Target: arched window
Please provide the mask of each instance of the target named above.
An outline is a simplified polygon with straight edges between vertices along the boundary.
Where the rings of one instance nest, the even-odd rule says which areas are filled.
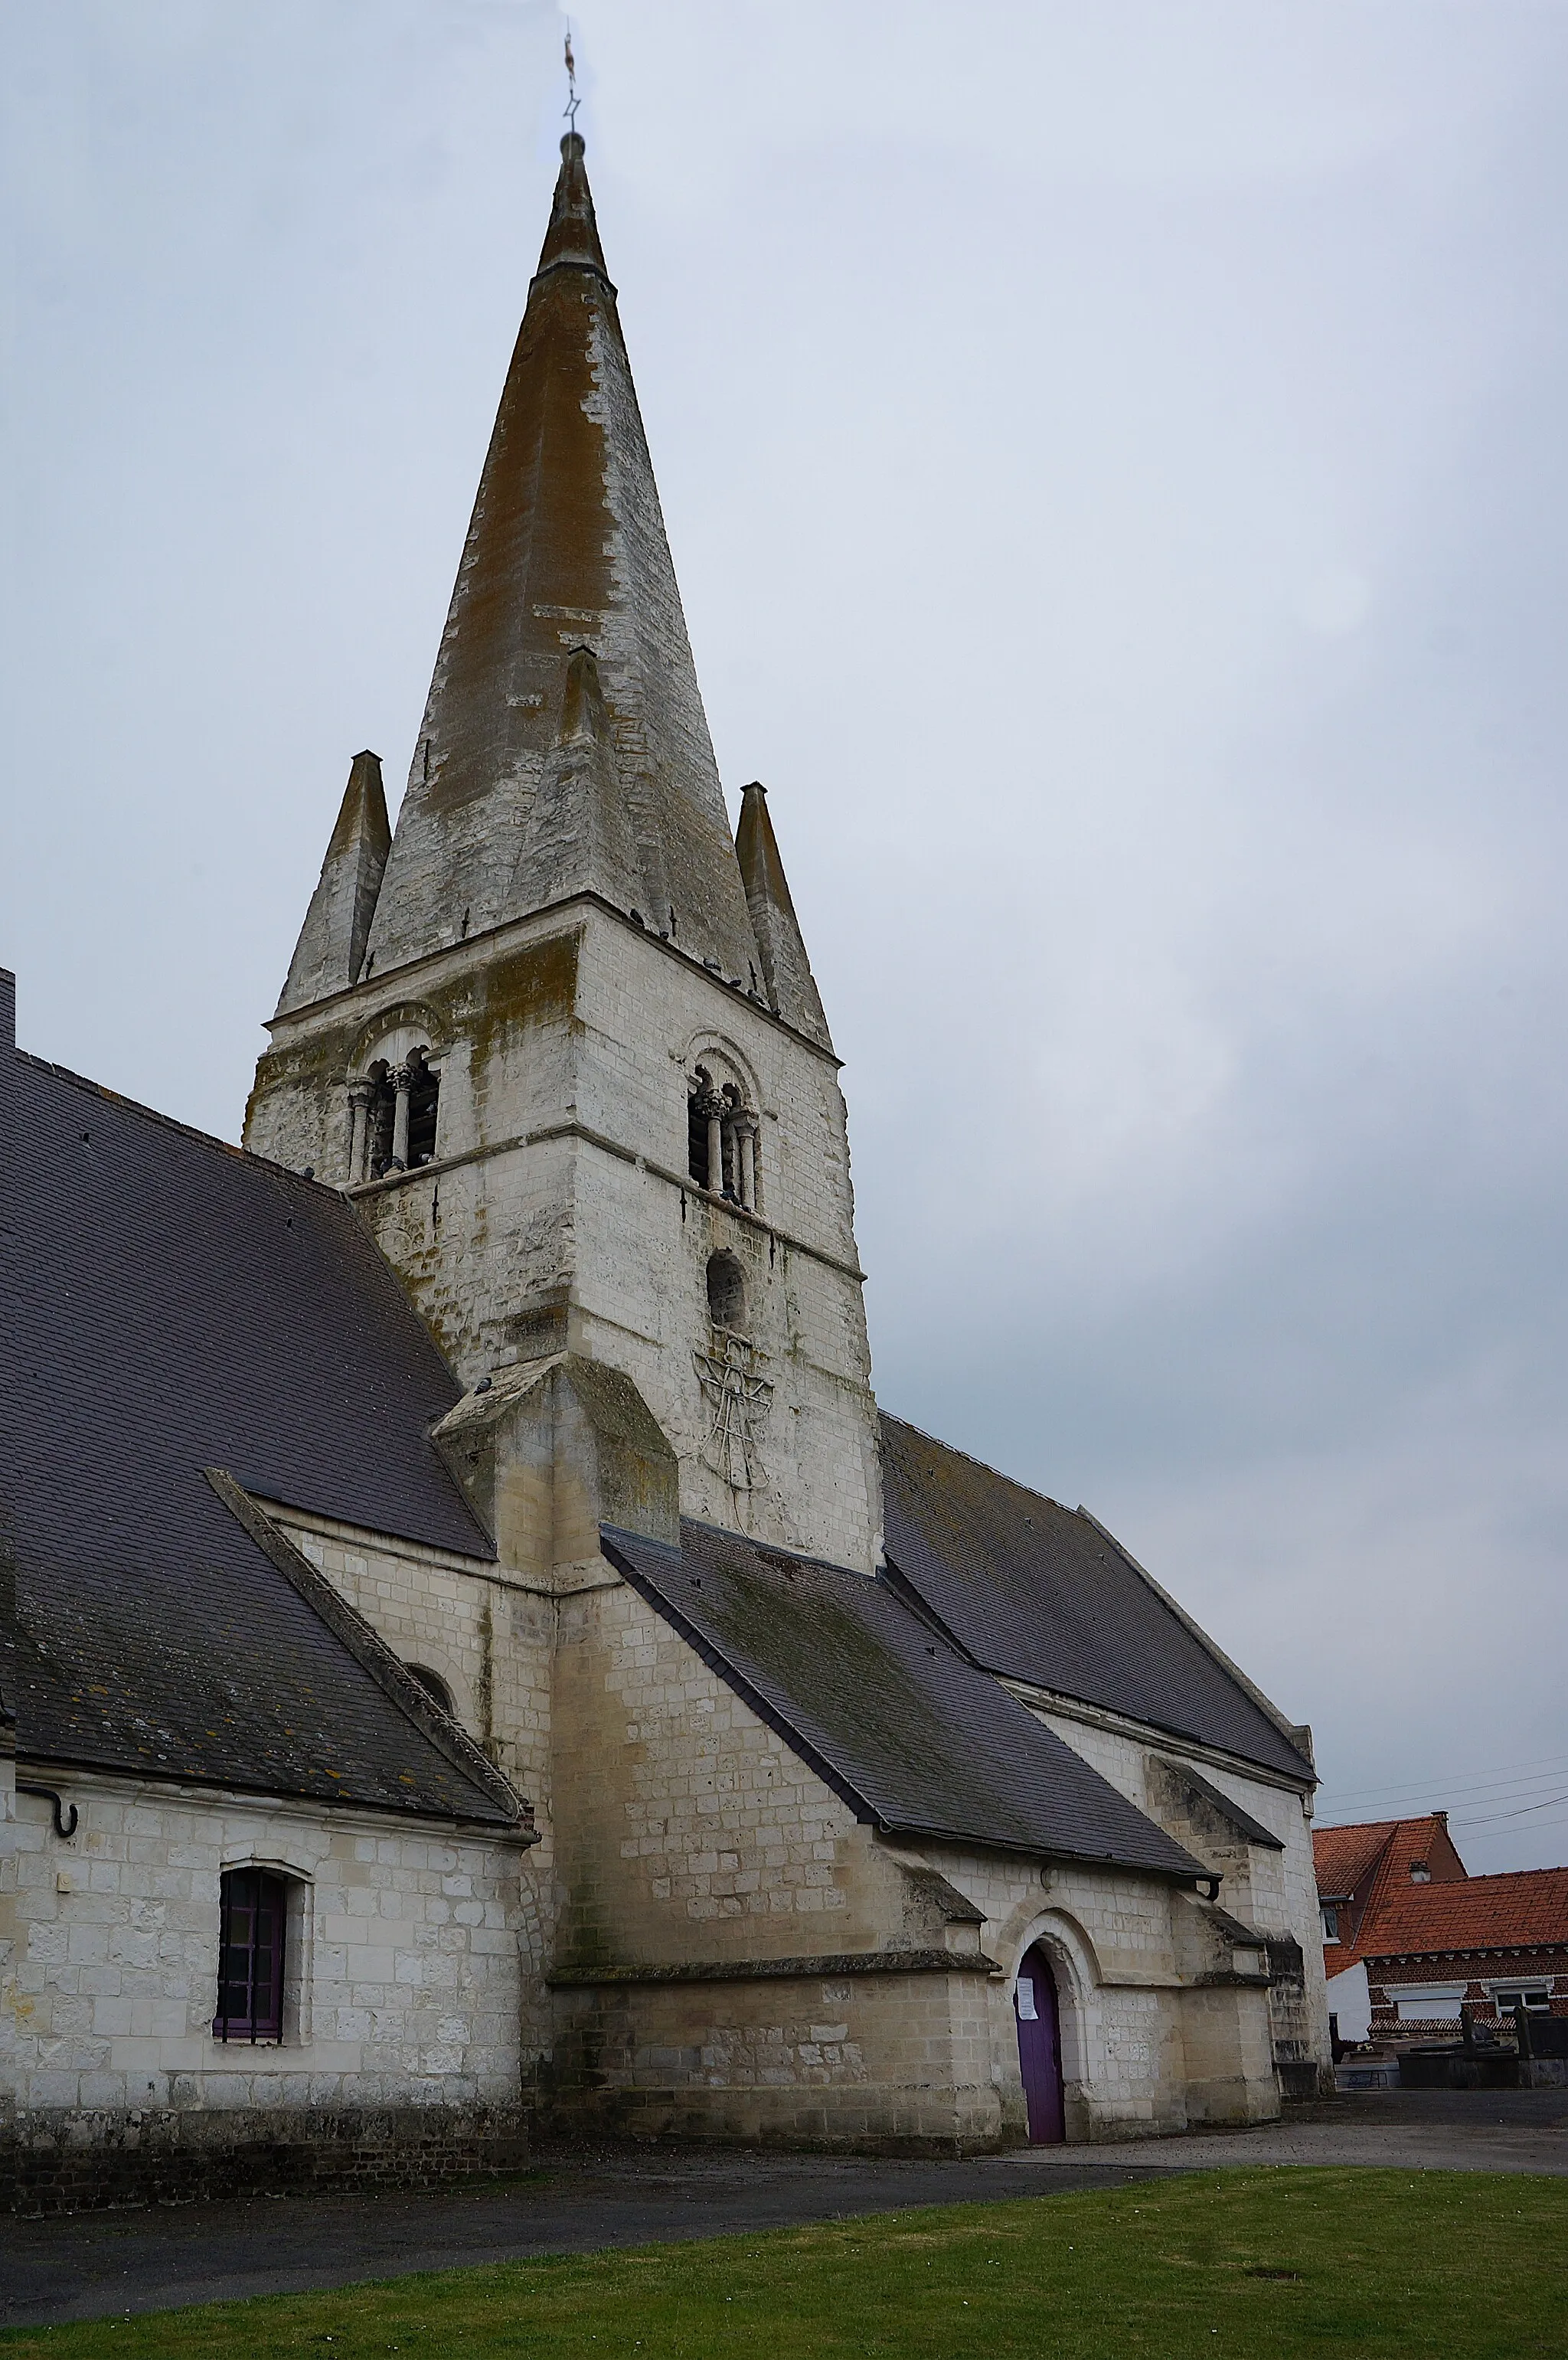
[[[758,1125],[740,1086],[732,1080],[717,1087],[707,1065],[697,1065],[688,1090],[688,1163],[691,1178],[701,1188],[752,1212],[760,1209],[757,1146]]]
[[[366,1176],[378,1178],[386,1173],[391,1159],[396,1102],[396,1092],[391,1077],[392,1069],[386,1059],[376,1059],[369,1066],[366,1076],[369,1092],[365,1121],[364,1169]]]
[[[723,1120],[723,1099],[713,1088],[711,1074],[705,1066],[698,1065],[690,1088],[688,1103],[688,1139],[690,1176],[702,1189],[710,1188],[710,1120]]]
[[[740,1262],[733,1253],[722,1250],[710,1256],[706,1270],[707,1299],[711,1324],[732,1333],[744,1332],[746,1309],[745,1276]]]
[[[436,1151],[440,1074],[429,1062],[429,1050],[419,1046],[411,1052],[408,1062],[408,1108],[407,1168],[412,1169],[433,1161]]]
[[[441,1710],[450,1717],[455,1717],[451,1691],[440,1676],[427,1666],[410,1662],[406,1667],[412,1677]]]
[[[219,1968],[214,2034],[220,2040],[279,2040],[282,2031],[288,1888],[283,1879],[256,1869],[224,1871],[221,1879]]]
[[[363,1078],[349,1084],[351,1120],[350,1183],[417,1167],[433,1161],[437,1147],[440,1072],[426,1044],[415,1043],[401,1063],[379,1056],[369,1064]]]

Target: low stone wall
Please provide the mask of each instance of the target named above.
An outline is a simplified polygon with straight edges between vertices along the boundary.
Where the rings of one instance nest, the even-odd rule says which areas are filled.
[[[409,2105],[381,2108],[230,2108],[211,2112],[169,2109],[134,2114],[49,2110],[23,2113],[8,2125],[0,2155],[0,2202],[10,2212],[34,2216],[112,2205],[178,2202],[365,2187],[417,2191],[467,2174],[516,2170],[528,2155],[528,2118],[520,2107]]]

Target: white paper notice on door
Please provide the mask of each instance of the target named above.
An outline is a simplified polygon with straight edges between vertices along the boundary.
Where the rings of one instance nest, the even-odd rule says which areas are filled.
[[[1038,2021],[1032,1979],[1019,1977],[1017,1986],[1018,2015],[1020,2020]]]

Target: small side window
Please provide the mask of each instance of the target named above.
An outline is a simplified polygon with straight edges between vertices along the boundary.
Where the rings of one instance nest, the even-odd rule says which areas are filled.
[[[275,2041],[281,2038],[284,1985],[287,1888],[284,1880],[255,1869],[225,1872],[221,1878],[220,1949],[214,2036],[223,2040]]]
[[[1518,2006],[1535,2012],[1549,2012],[1551,2005],[1550,1992],[1544,1984],[1497,1991],[1494,1993],[1494,2005],[1499,2016],[1507,2016]]]
[[[1340,1939],[1338,1908],[1334,1905],[1323,1903],[1321,1907],[1323,1939],[1325,1943],[1338,1943]]]

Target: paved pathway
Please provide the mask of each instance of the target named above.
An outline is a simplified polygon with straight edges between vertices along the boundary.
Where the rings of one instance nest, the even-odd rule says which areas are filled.
[[[534,2174],[505,2185],[419,2196],[346,2196],[101,2212],[0,2225],[0,2320],[8,2324],[63,2322],[542,2255],[768,2228],[914,2206],[1122,2186],[1158,2176],[1235,2164],[1345,2165],[1568,2173],[1568,2101],[1562,2092],[1360,2094],[1296,2114],[1281,2127],[1138,2141],[1108,2148],[1051,2148],[953,2163],[728,2153],[552,2154]]]

